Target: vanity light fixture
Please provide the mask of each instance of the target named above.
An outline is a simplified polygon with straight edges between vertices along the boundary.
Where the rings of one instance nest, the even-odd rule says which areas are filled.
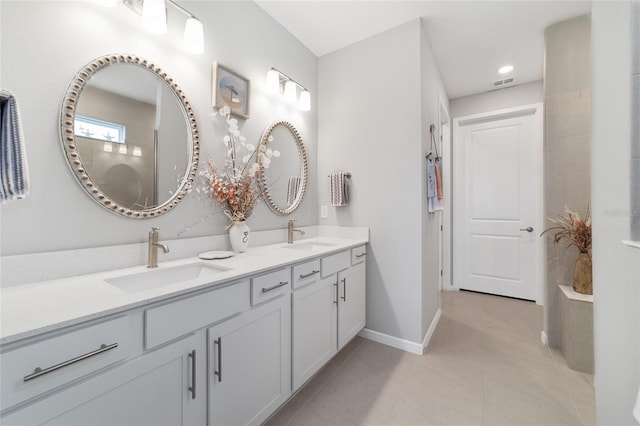
[[[103,147],[103,151],[106,152],[113,152],[113,145],[111,142],[107,141],[105,141]]]
[[[176,3],[172,0],[122,0],[122,2],[132,10],[142,16],[144,24],[150,31],[160,34],[166,33],[167,29],[167,22],[166,3],[172,6],[183,14],[187,16],[184,32],[184,45],[186,50],[192,53],[201,54],[204,52],[204,35],[203,24],[197,17],[181,6]]]
[[[127,149],[127,145],[125,144],[121,144],[119,147],[118,151],[120,155],[121,154],[126,155],[128,150]]]
[[[142,16],[145,27],[150,31],[157,34],[163,34],[167,32],[167,20],[166,9],[164,0],[144,0],[142,8]]]
[[[266,92],[272,94],[278,94],[283,86],[283,95],[285,102],[293,104],[298,102],[298,108],[302,111],[309,111],[311,108],[311,101],[310,92],[303,86],[299,83],[280,71],[272,67],[267,73],[266,88]],[[299,99],[297,97],[297,89],[299,86],[302,90]]]
[[[133,151],[133,156],[141,157],[142,156],[141,147],[142,146],[136,145],[135,144]]]

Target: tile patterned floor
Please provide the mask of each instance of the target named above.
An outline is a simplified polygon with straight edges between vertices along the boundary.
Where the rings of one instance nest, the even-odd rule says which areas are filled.
[[[330,361],[321,371],[265,424],[272,426],[363,425],[595,425],[593,376],[569,369],[559,353],[540,344],[542,308],[532,303],[467,292],[443,292],[442,297],[442,316],[425,355],[419,356],[357,337]]]

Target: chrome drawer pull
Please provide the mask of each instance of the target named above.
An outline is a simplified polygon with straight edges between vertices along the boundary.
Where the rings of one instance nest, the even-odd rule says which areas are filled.
[[[266,293],[273,290],[286,285],[288,284],[288,281],[282,281],[280,283],[268,288],[262,288],[262,293]]]
[[[217,345],[217,352],[218,370],[214,371],[214,375],[218,376],[218,382],[222,382],[222,344],[221,337],[219,337],[214,341],[214,345]]]
[[[23,378],[24,382],[29,381],[57,370],[70,365],[118,347],[118,343],[114,343],[109,345],[102,344],[99,349],[93,351],[79,356],[74,358],[44,369],[37,367],[32,374],[28,375]]]
[[[188,356],[191,358],[192,364],[192,386],[187,389],[192,393],[192,399],[196,399],[196,376],[197,378],[196,371],[196,351],[195,349],[190,352]]]
[[[334,304],[338,305],[338,301],[339,295],[338,297],[339,290],[338,281],[337,281],[333,284],[335,287],[335,295]]]
[[[357,254],[355,256],[356,258],[360,258],[366,256],[366,251],[365,253]]]
[[[319,273],[321,271],[317,270],[314,270],[310,273],[306,274],[302,275],[304,274],[299,275],[299,278],[304,279]]]
[[[341,280],[343,284],[343,294],[344,294],[341,298],[345,303],[346,301],[346,278],[344,278]]]

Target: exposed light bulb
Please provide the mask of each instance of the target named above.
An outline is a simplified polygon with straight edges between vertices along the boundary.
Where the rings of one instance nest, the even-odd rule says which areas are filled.
[[[204,40],[203,27],[202,23],[196,17],[191,17],[187,19],[185,26],[184,39],[184,44],[186,49],[190,52],[196,54],[202,54],[204,51]]]
[[[308,90],[304,90],[300,95],[299,105],[299,109],[302,111],[310,111],[311,107],[310,97],[310,93]]]
[[[499,68],[498,72],[501,74],[506,74],[511,72],[514,68],[512,65],[506,65],[500,68]]]
[[[286,102],[291,103],[295,103],[296,101],[296,82],[290,80],[286,82],[284,92],[284,98]]]
[[[279,92],[280,80],[280,74],[276,69],[272,69],[267,72],[266,88],[266,92],[270,94],[276,94]]]
[[[162,34],[167,33],[167,18],[166,13],[165,0],[144,0],[142,12],[143,21],[146,28],[153,33]]]

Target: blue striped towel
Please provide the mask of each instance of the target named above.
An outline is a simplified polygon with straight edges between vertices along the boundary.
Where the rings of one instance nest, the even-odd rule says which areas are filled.
[[[23,131],[17,100],[12,94],[5,90],[0,89],[0,203],[4,204],[11,200],[25,198],[29,193],[30,188]]]

